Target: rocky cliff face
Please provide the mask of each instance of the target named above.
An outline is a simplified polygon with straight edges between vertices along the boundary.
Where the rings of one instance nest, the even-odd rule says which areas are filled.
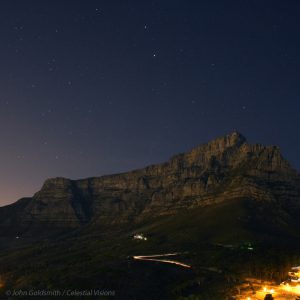
[[[300,177],[282,156],[279,149],[273,146],[249,145],[241,134],[235,132],[229,135],[214,140],[207,144],[199,146],[189,152],[174,156],[166,163],[152,166],[126,173],[96,178],[91,178],[75,181],[63,178],[56,178],[47,180],[40,191],[18,209],[14,220],[27,226],[31,224],[45,224],[56,227],[75,228],[91,222],[97,224],[120,224],[130,222],[138,222],[144,219],[162,215],[176,214],[178,210],[210,205],[235,198],[249,198],[255,203],[271,203],[291,213],[298,213],[300,206]],[[2,219],[0,226],[11,224],[6,218],[8,208],[1,208],[0,213]]]

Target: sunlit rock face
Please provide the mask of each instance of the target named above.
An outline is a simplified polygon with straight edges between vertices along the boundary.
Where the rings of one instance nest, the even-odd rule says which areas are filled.
[[[131,222],[138,222],[145,219],[165,215],[176,214],[179,210],[208,205],[236,198],[249,198],[254,205],[269,203],[292,214],[297,214],[300,206],[300,179],[297,173],[282,156],[279,149],[273,146],[250,145],[241,134],[234,132],[229,135],[215,139],[207,144],[201,145],[188,152],[174,156],[166,163],[151,166],[126,173],[74,181],[63,178],[56,178],[47,180],[40,191],[35,194],[19,211],[16,204],[16,217],[20,224],[31,224],[41,223],[56,227],[76,228],[88,223],[97,224],[121,224]],[[1,225],[5,225],[6,219],[2,218]],[[0,212],[5,215],[5,207]]]

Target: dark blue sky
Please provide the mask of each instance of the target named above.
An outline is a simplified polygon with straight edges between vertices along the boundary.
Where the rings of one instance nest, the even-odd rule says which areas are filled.
[[[12,202],[23,196],[29,196],[39,189],[46,178],[57,176],[80,178],[124,171],[167,160],[171,155],[181,152],[236,129],[245,135],[250,142],[279,145],[287,159],[299,170],[300,166],[300,140],[299,136],[300,90],[300,1],[210,1],[167,0],[147,1],[42,0],[7,0],[0,3],[0,132],[2,140],[0,151],[0,205]]]

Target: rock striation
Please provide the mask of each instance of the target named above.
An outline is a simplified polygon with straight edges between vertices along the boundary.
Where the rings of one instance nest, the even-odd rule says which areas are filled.
[[[236,131],[228,135],[216,139],[208,143],[197,147],[188,152],[174,156],[168,162],[125,173],[73,181],[65,178],[55,178],[46,180],[41,190],[30,198],[0,209],[0,229],[8,228],[17,223],[19,232],[34,225],[44,224],[48,227],[67,228],[71,229],[80,227],[86,224],[118,225],[130,222],[139,222],[143,220],[164,215],[176,214],[179,210],[205,206],[237,198],[247,198],[257,205],[270,205],[295,216],[300,215],[300,176],[282,156],[278,147],[248,144],[245,137]]]

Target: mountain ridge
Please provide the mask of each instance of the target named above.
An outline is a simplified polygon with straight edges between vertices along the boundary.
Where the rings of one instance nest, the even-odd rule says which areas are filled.
[[[300,179],[299,175],[282,156],[278,147],[258,144],[250,145],[242,134],[235,132],[215,139],[206,144],[202,144],[185,153],[181,153],[171,157],[167,162],[123,173],[76,180],[59,177],[47,179],[40,190],[20,205],[19,201],[7,207],[0,208],[0,231],[18,234],[24,234],[36,227],[45,226],[51,228],[75,229],[91,223],[99,225],[119,225],[129,223],[138,223],[153,217],[175,214],[179,211],[196,207],[203,207],[236,198],[247,198],[257,201],[274,203],[290,213],[298,213],[300,205]]]

